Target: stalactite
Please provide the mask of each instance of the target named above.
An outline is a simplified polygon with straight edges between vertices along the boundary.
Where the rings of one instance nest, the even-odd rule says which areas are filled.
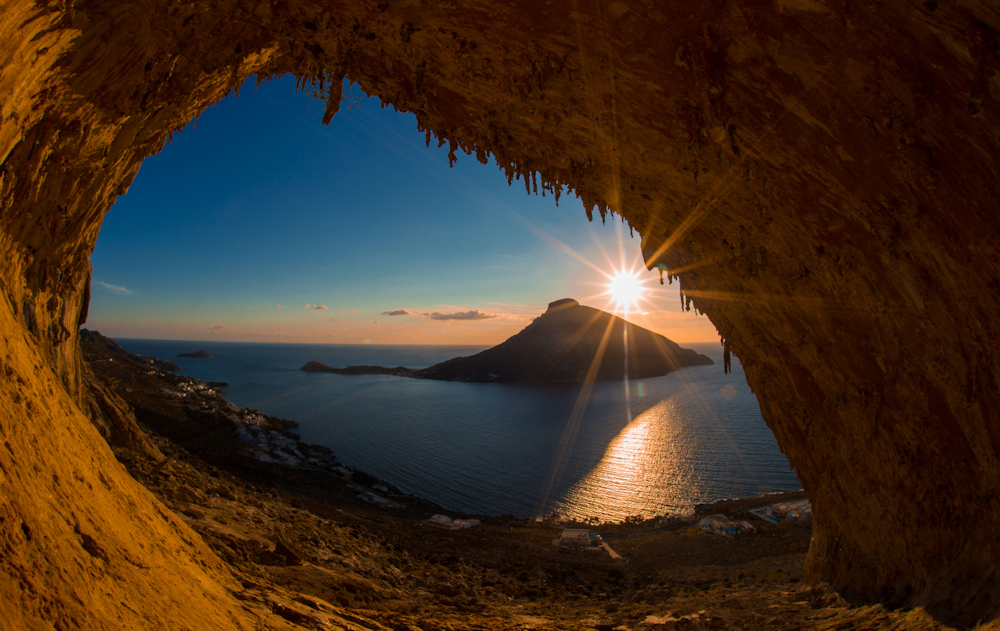
[[[339,112],[343,95],[343,81],[346,76],[346,71],[341,70],[333,74],[327,100],[325,111],[321,121],[323,125],[328,125],[336,113]],[[322,81],[319,89],[323,89]]]
[[[728,375],[731,371],[731,361],[730,342],[729,338],[725,338],[723,346],[724,348],[723,352],[724,356],[723,358],[724,362],[724,373]]]

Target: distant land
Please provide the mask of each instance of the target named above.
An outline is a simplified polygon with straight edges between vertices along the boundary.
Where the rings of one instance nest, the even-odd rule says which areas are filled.
[[[161,370],[170,371],[179,371],[183,368],[168,360],[152,359],[130,353],[117,344],[115,341],[100,334],[99,332],[86,329],[80,329],[80,339],[85,342],[93,344],[97,347],[104,347],[104,352],[119,355],[128,359],[145,364],[147,363]]]
[[[176,357],[183,358],[199,358],[204,359],[213,358],[213,356],[203,349],[199,351],[190,353],[182,353],[177,355]]]
[[[325,372],[344,375],[379,374],[426,379],[473,382],[535,383],[584,382],[588,376],[597,381],[622,380],[625,376],[626,346],[623,342],[627,325],[628,378],[637,379],[661,376],[683,367],[714,364],[711,359],[692,350],[683,348],[665,337],[606,312],[582,305],[572,299],[562,299],[549,304],[548,309],[523,330],[499,345],[469,357],[457,357],[421,370],[402,367],[358,366],[334,368],[311,360],[299,370],[309,372]]]

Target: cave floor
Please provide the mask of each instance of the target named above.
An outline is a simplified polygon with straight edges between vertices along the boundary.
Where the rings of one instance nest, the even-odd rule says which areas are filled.
[[[94,373],[133,406],[147,437],[165,457],[158,460],[124,448],[112,448],[129,473],[186,522],[226,562],[245,589],[235,595],[250,608],[266,608],[303,628],[386,629],[413,631],[472,629],[944,629],[921,611],[890,610],[880,605],[851,605],[826,585],[805,585],[801,573],[811,534],[808,523],[771,525],[757,519],[754,532],[731,540],[705,533],[688,521],[656,526],[652,522],[600,527],[603,536],[624,559],[552,546],[562,526],[504,517],[482,518],[482,525],[462,530],[445,530],[426,523],[427,516],[444,510],[417,498],[400,499],[404,508],[379,508],[357,498],[357,491],[338,475],[261,462],[242,455],[235,428],[193,415],[163,392],[182,378],[118,359],[113,362],[92,353],[87,355]],[[745,518],[745,509],[764,500],[719,503],[707,510]]]

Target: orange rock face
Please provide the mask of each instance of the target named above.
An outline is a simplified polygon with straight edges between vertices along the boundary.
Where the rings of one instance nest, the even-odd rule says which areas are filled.
[[[155,0],[66,3],[7,0],[0,6],[0,276],[5,381],[0,391],[2,541],[6,548],[1,602],[28,617],[73,610],[70,569],[96,558],[75,542],[73,522],[120,523],[141,512],[170,546],[142,549],[161,590],[182,589],[184,572],[205,572],[193,561],[164,570],[166,556],[197,559],[205,552],[119,469],[91,425],[71,405],[85,400],[76,333],[87,303],[90,255],[105,211],[127,188],[144,158],[160,150],[171,134],[248,77],[286,73],[335,83],[345,75],[393,106],[414,112],[429,138],[485,160],[490,155],[534,192],[568,184],[592,209],[620,214],[642,235],[647,265],[666,263],[696,307],[708,315],[742,363],[767,420],[813,501],[816,519],[809,570],[851,595],[926,606],[937,615],[971,621],[996,613],[1000,474],[1000,382],[995,350],[1000,332],[997,186],[1000,145],[1000,15],[994,3],[805,0],[672,2],[454,2],[442,5],[405,0],[175,3]],[[88,534],[112,560],[138,554],[124,540],[154,534],[113,527]],[[112,621],[124,610],[110,591],[93,587],[91,616]],[[20,522],[59,523],[46,538],[27,539]],[[45,500],[68,485],[86,499],[75,504]],[[100,579],[132,590],[135,576],[123,570]],[[101,472],[102,481],[76,484],[75,471]],[[210,612],[228,604],[187,596]],[[32,585],[45,586],[48,601],[32,600]]]

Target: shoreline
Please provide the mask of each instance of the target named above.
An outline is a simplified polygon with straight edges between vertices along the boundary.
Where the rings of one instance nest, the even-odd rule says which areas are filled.
[[[170,361],[133,354],[102,335],[115,346],[115,352],[142,365],[153,368],[156,374],[149,375],[172,385],[159,388],[164,400],[181,404],[190,414],[230,422],[242,442],[243,456],[266,466],[273,465],[306,472],[319,472],[332,476],[363,501],[381,508],[416,508],[465,518],[516,520],[566,524],[602,528],[621,526],[631,523],[666,523],[688,521],[702,515],[738,507],[752,507],[793,498],[805,498],[804,490],[775,492],[740,498],[720,498],[711,502],[693,505],[684,511],[651,515],[640,522],[618,521],[593,521],[565,517],[553,512],[543,516],[494,513],[467,512],[439,504],[431,499],[403,491],[392,482],[370,474],[361,467],[344,465],[329,447],[303,442],[294,430],[299,426],[297,421],[276,417],[255,408],[246,407],[240,408],[226,399],[225,384],[201,380],[191,376],[178,374],[184,368],[172,369]]]
[[[806,585],[803,567],[811,538],[810,521],[769,522],[746,511],[779,498],[774,495],[700,505],[695,515],[712,517],[713,531],[692,520],[650,520],[599,525],[607,549],[589,550],[560,544],[571,523],[492,515],[461,528],[432,522],[434,515],[463,516],[413,496],[379,492],[404,505],[398,508],[379,506],[357,495],[381,481],[352,469],[347,481],[333,459],[317,456],[310,469],[248,457],[232,415],[255,427],[275,422],[225,403],[217,388],[192,386],[192,379],[156,370],[149,360],[132,355],[107,339],[107,344],[83,348],[94,374],[92,388],[104,388],[121,397],[118,409],[148,442],[146,449],[120,445],[113,435],[108,438],[115,455],[130,475],[201,539],[235,579],[234,596],[249,606],[269,610],[304,628],[348,628],[458,631],[473,628],[489,631],[624,629],[638,631],[674,622],[693,628],[760,628],[760,612],[768,612],[768,628],[787,631],[813,627],[819,613],[824,623],[846,629],[903,617],[887,609],[853,606],[826,585]],[[730,521],[752,523],[753,529],[728,532]],[[289,455],[290,444],[267,443],[268,449]],[[178,396],[163,392],[166,383]],[[292,432],[288,424],[274,431]]]

